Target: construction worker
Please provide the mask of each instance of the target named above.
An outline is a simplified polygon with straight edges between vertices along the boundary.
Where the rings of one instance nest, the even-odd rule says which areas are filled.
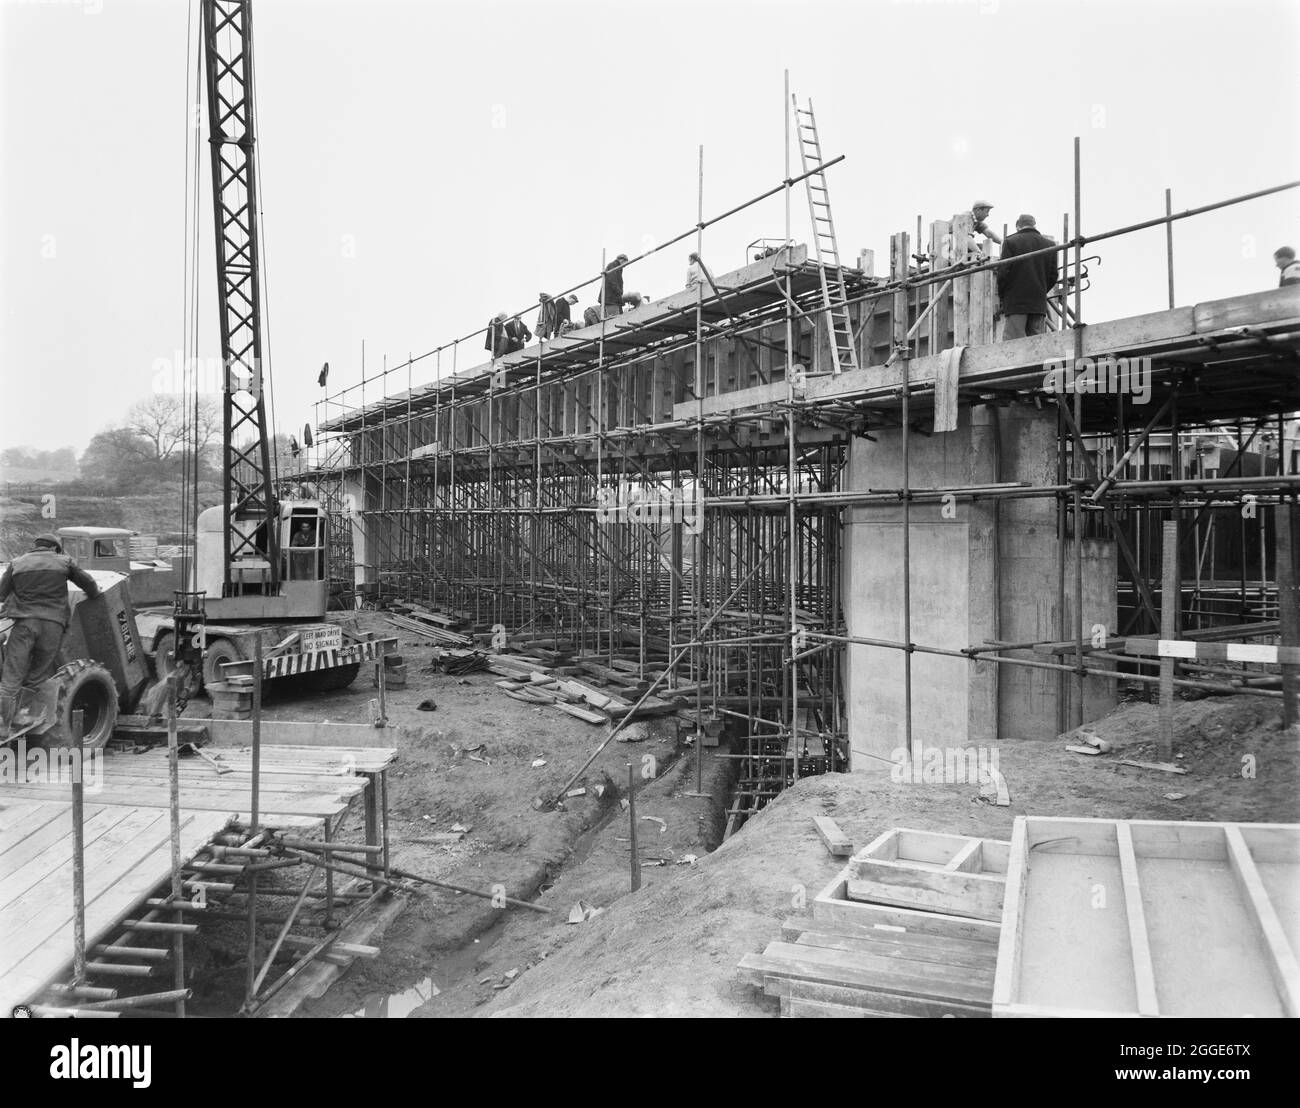
[[[51,676],[70,614],[67,587],[69,579],[82,590],[89,601],[101,594],[93,578],[62,552],[60,540],[51,534],[37,536],[30,552],[20,555],[11,562],[0,579],[0,615],[14,620],[4,646],[3,670],[0,674],[0,740],[8,737],[15,717],[19,694],[24,689],[35,689]]]
[[[622,309],[624,288],[622,268],[628,263],[628,255],[620,253],[605,268],[601,293],[598,301],[606,318],[618,315]]]
[[[517,314],[504,324],[504,330],[506,341],[506,353],[515,352],[524,349],[528,341],[533,337],[531,332]]]
[[[1004,318],[1001,339],[1006,340],[1044,333],[1047,310],[1047,294],[1057,283],[1059,272],[1055,253],[1045,253],[997,267],[997,278],[1000,308]],[[1003,259],[1031,253],[1053,245],[1053,241],[1037,231],[1035,217],[1023,213],[1016,221],[1016,232],[1008,236],[1002,246],[1001,255]]]
[[[563,297],[553,297],[545,293],[539,293],[540,306],[537,337],[544,340],[561,334],[567,324],[571,322],[571,306],[577,303],[578,297],[573,294]]]
[[[688,264],[686,288],[691,289],[698,285],[704,285],[708,282],[705,276],[701,259],[698,253],[692,251],[688,256]]]
[[[316,550],[291,553],[291,579],[300,581],[317,579],[316,564]],[[301,520],[290,538],[290,547],[309,547],[313,549],[316,545],[315,528],[309,520]]]
[[[984,236],[988,240],[1001,246],[1003,241],[1000,236],[991,229],[986,222],[993,206],[986,201],[978,200],[972,206],[971,212],[973,219],[973,232]]]
[[[1296,253],[1294,249],[1288,246],[1282,246],[1274,254],[1275,263],[1280,272],[1279,287],[1283,287],[1300,284],[1300,262],[1296,262]]]
[[[506,322],[507,316],[505,312],[499,312],[490,321],[487,327],[485,346],[494,360],[507,352]]]

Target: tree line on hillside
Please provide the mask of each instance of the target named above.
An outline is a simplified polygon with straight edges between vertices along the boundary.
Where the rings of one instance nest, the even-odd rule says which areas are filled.
[[[0,469],[8,471],[37,471],[70,478],[76,476],[78,471],[78,461],[75,452],[70,446],[52,450],[43,450],[26,446],[6,448],[0,452]]]
[[[220,484],[222,419],[220,404],[212,400],[201,400],[196,408],[179,395],[156,395],[132,405],[124,419],[96,433],[78,459],[71,446],[49,451],[24,445],[0,450],[0,480],[13,492],[16,486],[43,488],[58,485],[66,492],[81,491],[113,496],[151,493],[179,486],[184,479],[197,477],[200,487]],[[270,442],[273,472],[282,477],[303,469],[308,459],[294,437],[277,433]]]
[[[191,470],[190,461],[197,456],[197,476],[201,485],[220,481],[222,421],[221,405],[212,400],[200,400],[196,411],[193,404],[176,395],[156,395],[132,405],[123,421],[96,433],[79,459],[77,472],[82,482],[117,491],[180,483]],[[276,434],[270,442],[274,469],[283,475],[299,468],[302,459],[294,457],[289,436]]]

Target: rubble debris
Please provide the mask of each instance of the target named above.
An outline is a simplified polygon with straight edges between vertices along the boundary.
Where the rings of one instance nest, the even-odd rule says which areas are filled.
[[[1183,775],[1187,775],[1187,770],[1171,763],[1156,763],[1127,759],[1121,759],[1118,764],[1138,768]]]
[[[567,923],[572,924],[579,924],[587,921],[604,912],[605,908],[593,906],[583,900],[579,900],[570,908]]]

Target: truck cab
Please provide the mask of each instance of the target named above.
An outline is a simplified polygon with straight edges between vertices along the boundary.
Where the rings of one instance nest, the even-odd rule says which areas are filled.
[[[129,552],[129,540],[136,533],[128,529],[90,526],[71,526],[58,529],[57,533],[65,553],[73,557],[82,568],[130,575],[131,571]]]

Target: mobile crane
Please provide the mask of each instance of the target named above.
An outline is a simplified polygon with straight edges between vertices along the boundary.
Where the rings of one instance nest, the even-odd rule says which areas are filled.
[[[179,656],[200,647],[203,684],[251,673],[256,644],[262,642],[265,680],[303,674],[318,689],[342,688],[352,683],[362,665],[396,649],[396,639],[370,639],[358,634],[354,617],[327,618],[329,570],[328,513],[318,501],[276,499],[266,416],[258,207],[251,0],[201,0],[223,377],[222,504],[198,514],[187,604],[191,607]],[[170,671],[178,654],[177,617],[156,622],[153,639],[159,674]]]
[[[263,680],[299,676],[317,691],[350,685],[363,665],[395,650],[396,639],[363,637],[352,616],[328,616],[328,514],[317,500],[279,500],[275,493],[265,406],[254,129],[251,0],[201,0],[223,371],[222,504],[199,513],[186,587],[172,612],[134,610],[127,573],[96,573],[103,595],[89,602],[71,585],[72,616],[54,675],[35,690],[25,690],[18,709],[24,718],[9,738],[27,734],[44,742],[67,742],[74,713],[81,712],[84,746],[101,747],[111,735],[118,714],[158,704],[159,682],[151,683],[146,656],[152,653],[154,678],[165,678],[183,659],[206,686],[252,673],[258,644],[262,646]],[[0,620],[1,659],[8,621]]]

